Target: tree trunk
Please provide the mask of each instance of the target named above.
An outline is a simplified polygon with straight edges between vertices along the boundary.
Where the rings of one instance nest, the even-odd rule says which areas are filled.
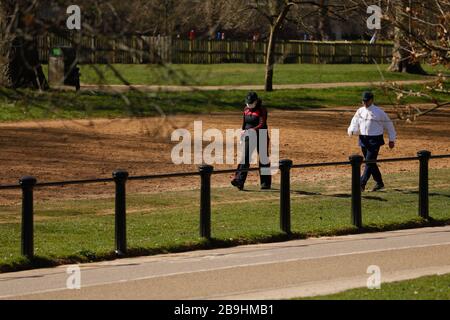
[[[393,55],[392,62],[388,70],[392,72],[398,72],[416,74],[426,74],[426,73],[421,66],[420,62],[412,60],[409,52],[407,51],[408,45],[405,41],[402,40],[403,36],[403,31],[398,28],[395,28],[395,34]]]
[[[10,12],[12,4],[2,1],[0,4],[0,86],[10,87],[12,83],[11,74],[9,68],[9,58],[11,54],[11,48],[8,44],[11,40],[7,31],[7,22]]]
[[[328,0],[321,0],[320,2],[319,17],[319,22],[318,27],[319,33],[318,32],[319,37],[319,40],[326,41],[330,40],[331,29],[330,25],[329,8]]]
[[[265,91],[269,92],[274,90],[273,89],[273,78],[275,59],[275,45],[276,45],[275,41],[276,35],[275,36],[276,31],[274,27],[270,27],[270,33],[269,40],[267,48],[266,64],[265,85]]]
[[[1,34],[0,49],[0,86],[12,88],[23,88],[28,87],[45,90],[48,89],[48,84],[39,61],[37,46],[35,35],[39,33],[37,25],[31,25],[30,22],[34,19],[28,14],[25,20],[21,10],[25,7],[25,3],[12,1],[0,1],[0,30]],[[27,32],[32,29],[34,32]]]
[[[409,19],[400,13],[405,12],[409,2],[404,0],[396,0],[394,9],[396,22],[399,24],[395,27],[394,34],[394,46],[392,62],[388,70],[392,72],[399,72],[415,74],[426,74],[426,73],[421,66],[420,62],[415,60],[411,57],[410,48],[411,47],[408,43],[408,31],[405,30],[410,23],[408,20]]]
[[[210,39],[215,39],[216,37],[216,33],[219,27],[218,20],[218,18],[216,14],[216,8],[215,8],[217,4],[213,1],[210,0],[205,2],[205,19],[207,23],[209,40]]]
[[[267,50],[266,61],[266,66],[265,87],[265,91],[273,91],[273,77],[275,61],[275,50],[277,34],[278,31],[282,25],[293,3],[289,2],[285,2],[283,7],[276,20],[270,27],[270,33]]]

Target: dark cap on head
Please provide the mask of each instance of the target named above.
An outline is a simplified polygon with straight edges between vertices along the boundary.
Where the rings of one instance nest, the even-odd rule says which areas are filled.
[[[374,97],[373,93],[368,91],[367,91],[365,92],[364,92],[362,96],[362,100],[366,102],[373,99]]]
[[[251,104],[258,100],[258,95],[254,92],[250,92],[247,94],[246,101],[245,99],[246,104]]]

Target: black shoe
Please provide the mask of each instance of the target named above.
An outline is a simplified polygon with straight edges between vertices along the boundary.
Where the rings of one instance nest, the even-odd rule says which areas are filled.
[[[238,181],[234,179],[234,180],[231,181],[231,183],[232,185],[240,190],[243,190],[244,189],[244,185],[243,184],[238,182]]]
[[[266,184],[261,184],[261,190],[267,190],[271,189],[271,186]]]
[[[383,183],[379,184],[377,182],[376,186],[372,189],[372,192],[374,192],[384,189],[384,185]]]

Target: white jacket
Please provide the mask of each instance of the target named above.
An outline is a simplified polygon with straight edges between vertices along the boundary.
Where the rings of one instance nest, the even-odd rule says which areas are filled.
[[[383,135],[385,130],[387,130],[389,135],[389,141],[395,142],[397,137],[396,131],[392,122],[388,115],[380,108],[373,104],[367,108],[364,106],[358,109],[352,120],[350,125],[348,131],[349,136],[356,135],[372,136],[376,136]]]

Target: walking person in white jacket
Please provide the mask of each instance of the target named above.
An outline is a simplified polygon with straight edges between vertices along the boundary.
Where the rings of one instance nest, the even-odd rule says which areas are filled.
[[[381,145],[385,145],[384,135],[386,129],[389,136],[389,148],[394,149],[397,135],[393,123],[387,114],[380,108],[374,104],[374,95],[370,92],[363,92],[363,107],[359,108],[354,116],[348,129],[349,136],[355,135],[359,134],[359,144],[366,160],[377,160]],[[364,191],[367,183],[372,175],[377,185],[371,191],[377,191],[384,188],[384,184],[382,175],[376,163],[366,164],[364,172],[361,178],[361,190]]]

